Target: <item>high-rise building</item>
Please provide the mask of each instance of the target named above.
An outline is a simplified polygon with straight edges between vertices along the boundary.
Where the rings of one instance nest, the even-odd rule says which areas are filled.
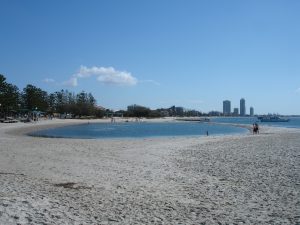
[[[231,113],[231,102],[229,100],[225,100],[224,102],[223,100],[223,115],[226,116],[230,115]]]
[[[250,107],[250,116],[254,116],[254,108],[252,107]]]
[[[245,100],[243,97],[240,101],[240,116],[245,116],[246,114],[246,109]]]
[[[239,114],[239,109],[238,108],[234,108],[233,114],[234,116],[238,116]]]

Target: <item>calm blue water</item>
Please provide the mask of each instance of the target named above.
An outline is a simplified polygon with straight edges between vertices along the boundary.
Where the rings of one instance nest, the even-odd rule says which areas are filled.
[[[257,123],[261,125],[274,126],[284,127],[291,128],[300,128],[300,117],[289,117],[290,121],[288,122],[258,122],[260,121],[256,118],[258,117],[215,117],[217,118],[212,118],[211,121],[216,122],[228,123],[247,124],[252,124],[256,122]]]
[[[29,134],[35,136],[52,137],[75,138],[93,139],[102,138],[136,138],[151,137],[174,136],[181,136],[206,135],[207,130],[210,135],[243,134],[248,132],[248,130],[243,128],[236,127],[224,125],[215,125],[207,123],[191,122],[182,122],[160,123],[137,123],[133,122],[131,123],[94,123],[62,127],[53,129],[49,129],[36,132]]]

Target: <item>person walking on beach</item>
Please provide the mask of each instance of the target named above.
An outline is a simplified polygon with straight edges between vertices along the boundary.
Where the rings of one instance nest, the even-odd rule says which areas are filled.
[[[259,128],[257,123],[254,123],[253,126],[253,134],[259,134]]]
[[[256,133],[259,134],[259,127],[257,123],[255,123],[256,129]]]

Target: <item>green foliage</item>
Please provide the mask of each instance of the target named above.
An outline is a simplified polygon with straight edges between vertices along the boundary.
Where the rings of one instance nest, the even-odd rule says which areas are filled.
[[[149,117],[152,118],[157,118],[161,117],[161,115],[159,111],[157,110],[151,110],[149,114]]]
[[[149,108],[142,106],[136,105],[132,105],[127,107],[127,116],[134,117],[149,117],[151,110]]]
[[[0,108],[0,112],[6,114],[14,110],[16,110],[18,109],[19,99],[19,91],[18,87],[12,84],[6,82],[6,78],[2,75],[0,73],[0,102],[1,106]]]
[[[61,90],[60,92],[56,92],[49,95],[49,105],[52,112],[57,112],[63,114],[67,113],[71,114],[75,117],[92,116],[98,116],[102,117],[102,115],[96,107],[96,101],[92,94],[91,93],[87,93],[83,91],[76,95],[72,93],[67,90]]]
[[[49,103],[48,102],[48,95],[46,91],[43,91],[43,90],[32,85],[28,84],[23,90],[22,94],[23,106],[29,110],[33,110],[46,111],[48,110]]]
[[[91,93],[88,94],[83,91],[81,93],[77,94],[76,99],[76,105],[79,117],[80,116],[94,115],[95,113],[95,107],[96,101],[94,97],[93,97]]]
[[[99,108],[95,108],[95,116],[98,118],[103,118],[105,115],[105,110]]]
[[[54,113],[67,114],[67,113],[77,117],[102,117],[106,114],[103,109],[97,108],[96,104],[96,100],[91,93],[87,93],[83,91],[76,95],[77,94],[72,93],[67,90],[63,90],[59,91],[49,94],[45,91],[33,85],[29,84],[23,89],[22,93],[20,93],[18,88],[14,85],[7,83],[5,76],[0,74],[0,113],[5,114],[13,110],[17,111],[21,109],[26,109],[30,111],[36,110],[46,112],[52,114]]]

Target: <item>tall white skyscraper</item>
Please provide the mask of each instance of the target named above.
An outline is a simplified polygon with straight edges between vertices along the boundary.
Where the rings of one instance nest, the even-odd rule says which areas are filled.
[[[239,114],[239,109],[238,108],[234,108],[233,116],[234,114],[234,116],[238,116]]]
[[[250,116],[254,116],[254,108],[252,107],[250,107]]]
[[[240,116],[245,116],[246,114],[246,107],[245,100],[243,97],[240,101]]]
[[[223,115],[227,116],[231,114],[231,102],[229,100],[225,100],[224,102],[223,100]]]

